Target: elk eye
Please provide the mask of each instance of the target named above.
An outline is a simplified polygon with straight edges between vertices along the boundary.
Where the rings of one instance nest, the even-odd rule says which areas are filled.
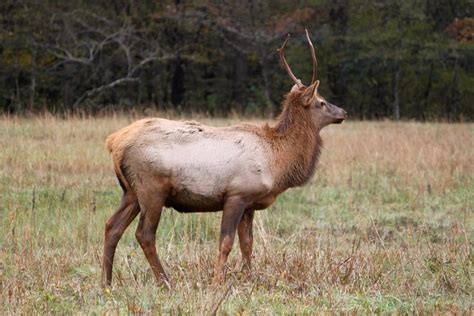
[[[323,101],[320,103],[321,107],[326,107],[327,103],[326,105],[326,102]]]

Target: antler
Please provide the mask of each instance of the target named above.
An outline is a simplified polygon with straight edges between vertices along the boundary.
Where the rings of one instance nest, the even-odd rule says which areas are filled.
[[[309,33],[307,29],[305,29],[307,39],[310,46],[313,62],[313,73],[311,83],[312,84],[314,83],[317,77],[317,68],[318,64],[316,56],[314,47],[309,35]]]
[[[279,54],[280,58],[284,65],[290,77],[295,83],[299,88],[304,87],[300,80],[297,79],[295,75],[294,75],[285,58],[284,51],[285,48],[290,37],[290,34],[288,34],[281,48],[278,49]]]

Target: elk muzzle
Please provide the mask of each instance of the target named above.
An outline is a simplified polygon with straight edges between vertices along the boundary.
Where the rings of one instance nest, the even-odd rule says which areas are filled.
[[[341,108],[333,104],[329,103],[328,102],[327,106],[333,120],[332,123],[335,124],[339,124],[343,122],[347,117],[347,112]]]

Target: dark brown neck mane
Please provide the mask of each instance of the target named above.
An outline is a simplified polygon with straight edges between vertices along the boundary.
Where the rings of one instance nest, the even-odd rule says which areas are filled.
[[[319,128],[315,123],[309,112],[309,110],[302,105],[299,93],[289,93],[285,98],[283,105],[283,110],[279,117],[276,126],[268,128],[274,153],[277,173],[276,185],[277,189],[283,191],[290,187],[301,186],[307,183],[314,173],[320,154],[322,146],[322,140],[319,135]]]

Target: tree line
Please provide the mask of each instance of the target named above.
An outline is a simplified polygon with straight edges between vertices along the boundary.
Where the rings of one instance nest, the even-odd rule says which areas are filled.
[[[273,114],[277,112],[283,95],[290,90],[291,82],[279,63],[277,50],[288,33],[292,35],[286,53],[288,61],[296,75],[306,82],[310,81],[312,64],[310,53],[303,29],[308,29],[315,44],[319,64],[318,75],[321,93],[333,103],[341,105],[355,118],[366,118],[474,120],[474,2],[467,0],[412,0],[402,1],[380,0],[302,0],[298,1],[268,0],[219,1],[201,0],[147,1],[117,0],[102,1],[4,0],[0,5],[0,112],[16,113],[44,111],[63,112],[82,110],[93,112],[150,108],[183,112],[196,111],[217,115],[225,115],[233,112],[250,115]]]

